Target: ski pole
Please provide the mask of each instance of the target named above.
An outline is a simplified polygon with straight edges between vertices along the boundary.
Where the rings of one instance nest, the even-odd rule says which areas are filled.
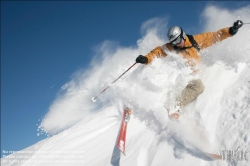
[[[104,92],[114,83],[120,78],[128,71],[136,64],[136,62],[131,66],[122,74],[115,80],[110,84],[103,90],[95,97],[92,97],[92,101],[95,102],[99,95],[100,95]]]

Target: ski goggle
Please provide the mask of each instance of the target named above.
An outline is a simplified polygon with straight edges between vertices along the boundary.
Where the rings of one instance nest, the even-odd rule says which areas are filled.
[[[174,46],[175,46],[181,43],[182,39],[181,35],[180,37],[179,35],[178,37],[170,43]]]

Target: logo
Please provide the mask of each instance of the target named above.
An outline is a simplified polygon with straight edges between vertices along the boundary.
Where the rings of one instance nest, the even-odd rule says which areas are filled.
[[[125,117],[125,122],[128,123],[130,119],[130,117],[127,113]]]
[[[119,144],[121,151],[124,151],[125,147],[124,149],[124,144],[125,144],[123,140],[120,140]]]
[[[171,39],[175,36],[172,35],[168,38]]]
[[[247,151],[243,150],[221,150],[220,153],[221,157],[222,155],[222,160],[235,161],[241,161],[246,160],[244,161],[248,160],[248,157],[249,153]]]

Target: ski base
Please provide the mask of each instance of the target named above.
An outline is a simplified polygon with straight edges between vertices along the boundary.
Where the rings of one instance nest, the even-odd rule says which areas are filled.
[[[121,124],[120,131],[117,144],[118,149],[125,155],[126,155],[125,152],[126,141],[127,125],[130,119],[131,111],[130,109],[125,109],[123,113],[122,121]]]

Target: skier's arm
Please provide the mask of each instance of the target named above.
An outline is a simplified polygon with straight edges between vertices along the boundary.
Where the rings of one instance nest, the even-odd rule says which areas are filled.
[[[167,55],[161,46],[159,46],[157,47],[151,51],[151,52],[146,55],[147,59],[148,59],[148,63],[147,64],[151,63],[153,59],[157,57],[157,58],[163,56],[163,57],[167,56]]]
[[[233,25],[234,26],[225,28],[219,30],[215,32],[207,32],[202,34],[196,35],[194,37],[200,48],[203,49],[212,46],[212,45],[236,34],[238,30],[243,24],[243,22],[239,20],[235,21]]]
[[[202,34],[196,35],[195,34],[194,38],[196,41],[200,48],[200,49],[204,49],[211,46],[216,43],[221,41],[227,38],[232,36],[229,32],[229,28],[224,28],[222,29],[221,29],[215,32],[207,32]]]
[[[167,43],[168,44],[166,44],[162,46],[158,46],[145,56],[141,55],[138,56],[136,60],[137,63],[148,64],[152,62],[154,58],[163,57],[167,56],[165,49],[166,50],[170,50],[174,49],[170,47],[173,47]]]

